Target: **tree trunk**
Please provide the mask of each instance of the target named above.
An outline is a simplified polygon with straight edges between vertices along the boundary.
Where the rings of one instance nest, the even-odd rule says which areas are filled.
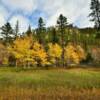
[[[64,67],[64,52],[65,54],[64,45],[64,32],[62,30],[61,34],[62,32],[62,67]]]
[[[30,62],[26,63],[28,64],[28,68],[30,68]]]
[[[16,59],[16,69],[18,67],[18,63]]]

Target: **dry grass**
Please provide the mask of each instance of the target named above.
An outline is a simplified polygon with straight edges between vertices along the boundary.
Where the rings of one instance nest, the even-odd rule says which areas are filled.
[[[81,68],[74,69],[70,69],[66,70],[62,69],[52,70],[25,70],[9,68],[1,68],[0,71],[0,100],[100,100],[100,71],[95,71],[98,69],[79,69]]]
[[[100,89],[96,89],[88,90],[87,89],[85,90],[86,89],[78,90],[74,90],[70,89],[66,90],[61,88],[51,91],[47,90],[49,91],[41,90],[37,90],[35,91],[31,89],[25,89],[13,88],[12,87],[4,89],[1,93],[0,91],[0,100],[100,100]]]

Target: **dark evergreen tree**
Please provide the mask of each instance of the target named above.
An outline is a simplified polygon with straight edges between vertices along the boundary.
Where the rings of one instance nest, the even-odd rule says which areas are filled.
[[[65,29],[66,28],[68,23],[67,22],[67,18],[61,14],[58,19],[57,22],[61,35],[61,39],[62,53],[62,64],[63,68],[65,64],[64,63],[64,51],[65,53],[64,49],[65,43],[64,39]]]
[[[40,17],[38,21],[38,25],[37,34],[38,39],[41,44],[44,44],[45,40],[45,25],[42,17]]]
[[[13,35],[14,37],[14,33],[12,28],[9,22],[8,22],[3,26],[1,28],[1,32],[2,30],[1,34],[3,37],[4,41],[6,45],[10,43],[12,40]]]
[[[17,20],[15,27],[15,31],[14,29],[15,33],[15,38],[18,36],[19,32],[19,21]]]
[[[26,33],[28,37],[29,36],[32,35],[32,32],[30,24]]]
[[[52,31],[52,41],[51,41],[53,44],[58,43],[58,36],[55,28],[53,28]]]
[[[91,18],[91,22],[92,20],[95,24],[95,27],[98,29],[100,29],[100,4],[99,0],[91,0],[91,6],[90,4],[91,13],[89,15]]]

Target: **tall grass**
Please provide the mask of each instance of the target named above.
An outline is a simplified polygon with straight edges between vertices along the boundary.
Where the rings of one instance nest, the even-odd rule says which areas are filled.
[[[100,100],[100,71],[84,69],[72,69],[66,70],[68,69],[47,70],[25,70],[13,68],[0,68],[0,100],[6,100],[4,99],[11,100],[67,100],[65,99],[72,100]]]

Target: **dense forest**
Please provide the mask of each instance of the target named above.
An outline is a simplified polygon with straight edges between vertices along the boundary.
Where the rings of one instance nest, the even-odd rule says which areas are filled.
[[[35,66],[40,67],[45,66],[64,67],[69,65],[88,64],[100,64],[100,4],[99,0],[91,0],[91,4],[90,7],[91,13],[89,14],[90,20],[94,22],[95,26],[92,28],[79,28],[69,23],[67,18],[62,14],[59,15],[55,26],[47,27],[42,17],[39,18],[38,22],[38,26],[36,29],[32,29],[30,25],[29,26],[26,32],[20,33],[19,26],[20,21],[17,21],[15,26],[13,29],[10,23],[8,22],[0,28],[0,64],[3,65],[14,66],[31,67]]]

